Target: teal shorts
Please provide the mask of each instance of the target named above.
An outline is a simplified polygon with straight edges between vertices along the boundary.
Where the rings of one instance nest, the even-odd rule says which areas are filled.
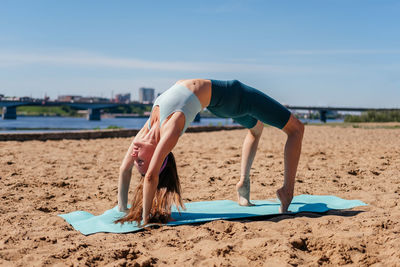
[[[218,117],[227,118],[232,118],[241,125],[249,129],[254,127],[258,120],[266,124],[282,129],[287,123],[290,117],[291,113],[288,109],[275,100],[258,90],[248,86],[236,80],[225,81],[215,80],[211,80],[212,86],[212,95],[210,103],[207,109]]]

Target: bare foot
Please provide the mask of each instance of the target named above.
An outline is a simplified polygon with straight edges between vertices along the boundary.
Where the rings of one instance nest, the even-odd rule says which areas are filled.
[[[281,188],[276,191],[277,196],[281,203],[281,205],[279,209],[279,212],[282,213],[288,212],[288,208],[292,200],[293,196],[293,194],[291,194],[291,195],[285,192],[284,188]]]
[[[238,204],[242,206],[255,206],[255,204],[251,203],[250,200],[250,181],[248,178],[247,180],[238,182],[236,186],[238,199]]]

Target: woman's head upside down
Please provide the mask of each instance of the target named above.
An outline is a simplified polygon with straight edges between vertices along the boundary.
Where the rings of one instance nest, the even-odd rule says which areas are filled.
[[[161,171],[159,175],[159,180],[157,188],[150,213],[151,217],[149,223],[167,223],[171,218],[171,207],[174,203],[178,210],[180,208],[184,209],[184,205],[181,196],[181,189],[174,156],[172,152],[167,155],[165,167]],[[115,223],[136,222],[139,226],[142,220],[143,204],[143,191],[144,175],[141,175],[140,182],[135,189],[131,207],[127,215],[115,221]]]

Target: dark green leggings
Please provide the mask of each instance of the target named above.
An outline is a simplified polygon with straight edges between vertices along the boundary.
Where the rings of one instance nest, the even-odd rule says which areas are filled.
[[[228,118],[232,118],[241,125],[249,129],[254,127],[258,120],[266,124],[282,129],[289,120],[291,113],[288,109],[273,99],[262,92],[246,85],[236,80],[225,81],[215,80],[211,80],[212,84],[212,95],[210,103],[207,109],[218,117]]]

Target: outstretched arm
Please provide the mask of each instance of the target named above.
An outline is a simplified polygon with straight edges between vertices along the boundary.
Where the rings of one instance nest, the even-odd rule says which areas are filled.
[[[132,172],[132,168],[134,164],[134,161],[131,155],[130,155],[133,148],[133,141],[128,150],[120,167],[119,175],[118,188],[118,207],[119,211],[126,211],[127,209],[128,194],[129,188]]]
[[[132,172],[132,168],[134,164],[134,160],[131,155],[134,146],[133,141],[132,142],[126,154],[120,167],[119,175],[118,188],[118,207],[119,211],[127,211],[128,194],[131,178]],[[148,120],[143,128],[142,128],[136,136],[140,136],[144,131],[148,124]]]
[[[143,190],[143,212],[142,217],[146,225],[149,221],[150,210],[151,210],[153,199],[158,185],[159,177],[159,172],[161,168],[163,162],[166,157],[176,144],[180,136],[181,131],[181,127],[169,127],[163,134],[154,152],[144,179]]]

